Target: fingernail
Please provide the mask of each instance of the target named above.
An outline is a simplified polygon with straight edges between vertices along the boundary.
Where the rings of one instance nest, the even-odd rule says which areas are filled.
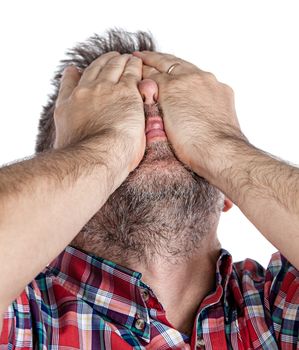
[[[62,76],[64,76],[66,72],[70,67],[74,67],[74,65],[72,64],[70,64],[64,67]]]

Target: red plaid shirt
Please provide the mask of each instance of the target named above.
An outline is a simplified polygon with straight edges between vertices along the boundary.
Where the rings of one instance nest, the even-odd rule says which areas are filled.
[[[0,350],[15,349],[117,349],[121,350],[140,349],[164,350],[169,349],[282,349],[287,350],[299,348],[298,334],[299,324],[299,272],[278,252],[273,255],[267,270],[250,258],[240,262],[232,263],[232,256],[222,248],[216,267],[216,287],[201,303],[197,313],[191,338],[175,329],[168,321],[163,308],[150,288],[142,282],[141,274],[68,246],[54,261],[27,286],[23,292],[10,306],[5,314],[0,343]]]

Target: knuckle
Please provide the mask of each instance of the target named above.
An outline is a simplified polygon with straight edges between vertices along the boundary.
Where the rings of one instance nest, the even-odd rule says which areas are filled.
[[[53,115],[53,119],[55,127],[61,127],[61,125],[63,125],[68,117],[67,108],[65,105],[66,104],[61,104],[56,107],[55,107]]]
[[[188,74],[188,78],[193,81],[202,81],[204,78],[204,76],[198,72],[191,72]]]
[[[221,83],[221,85],[224,91],[230,95],[234,96],[232,95],[234,95],[234,90],[228,85],[224,83]]]
[[[186,83],[191,86],[196,86],[203,83],[205,79],[204,76],[197,72],[190,72],[190,73],[186,75]]]
[[[123,74],[124,81],[128,82],[132,83],[131,82],[136,80],[136,76],[135,74],[131,72],[128,72]]]
[[[116,61],[110,61],[106,64],[106,68],[110,70],[120,69],[118,68],[120,68],[120,64]]]
[[[207,78],[213,80],[217,80],[216,76],[212,73],[210,72],[204,72],[204,74],[203,75]]]
[[[102,54],[93,61],[89,67],[92,67],[93,65],[97,65],[102,62],[104,58],[104,60],[107,58],[111,57],[119,55],[119,53],[115,51],[109,51],[111,52],[107,52],[103,54]]]
[[[97,95],[100,94],[107,93],[111,92],[111,91],[113,87],[113,83],[106,77],[102,77],[101,80],[101,81],[95,83],[93,90]]]
[[[72,96],[73,99],[78,100],[85,99],[90,93],[90,89],[89,87],[81,86],[83,87],[78,87],[73,91]]]

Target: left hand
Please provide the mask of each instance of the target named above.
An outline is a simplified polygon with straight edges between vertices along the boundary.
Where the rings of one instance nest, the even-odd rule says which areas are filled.
[[[156,81],[159,87],[158,101],[164,113],[164,124],[167,135],[179,159],[199,175],[205,177],[210,183],[218,188],[235,203],[249,220],[281,253],[295,268],[299,271],[299,201],[298,197],[299,189],[299,169],[292,166],[266,153],[251,145],[241,131],[235,111],[233,93],[231,88],[217,81],[213,74],[202,71],[193,65],[174,56],[152,52],[133,53],[144,61],[143,78],[150,78]],[[298,273],[291,265],[290,275],[294,281]],[[178,63],[169,75],[167,72],[174,63]]]
[[[162,108],[164,116],[164,125],[167,136],[178,158],[185,164],[200,175],[208,179],[219,169],[223,159],[223,149],[227,140],[247,140],[241,131],[235,110],[233,92],[230,87],[218,81],[213,74],[201,70],[194,65],[174,56],[155,52],[144,51],[133,53],[144,61],[143,78],[149,78],[155,80],[159,87],[158,101]],[[170,74],[166,73],[173,64],[177,64]]]

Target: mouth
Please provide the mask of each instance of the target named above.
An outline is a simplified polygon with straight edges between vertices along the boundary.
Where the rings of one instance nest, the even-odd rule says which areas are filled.
[[[164,128],[163,119],[159,116],[152,116],[146,119],[146,127],[145,131],[146,137],[148,143],[151,141],[159,139],[160,140],[167,140],[167,137]]]

